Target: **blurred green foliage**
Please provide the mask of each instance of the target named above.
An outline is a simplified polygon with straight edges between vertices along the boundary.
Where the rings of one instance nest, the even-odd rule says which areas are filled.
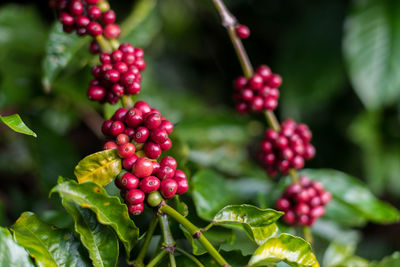
[[[400,203],[400,105],[400,3],[391,0],[351,1],[286,1],[226,1],[233,13],[252,30],[251,38],[244,43],[254,65],[267,64],[284,77],[278,114],[280,118],[292,117],[309,125],[313,131],[313,142],[317,148],[317,157],[307,166],[337,169],[363,179],[370,190],[399,207]],[[233,79],[242,73],[231,46],[210,1],[149,0],[145,1],[111,1],[125,32],[121,39],[144,48],[147,65],[140,98],[155,106],[175,123],[173,155],[186,163],[182,168],[192,174],[193,200],[184,198],[192,212],[188,216],[201,224],[225,205],[249,202],[264,208],[272,206],[285,181],[275,185],[251,159],[254,143],[265,127],[262,118],[236,115],[231,98]],[[88,53],[88,38],[81,39],[62,33],[45,1],[25,1],[19,3],[0,3],[0,115],[22,114],[25,122],[39,135],[37,139],[14,134],[5,127],[0,128],[0,225],[10,225],[24,210],[32,210],[47,222],[72,229],[73,225],[57,199],[48,199],[48,190],[56,185],[58,175],[73,177],[74,166],[85,156],[101,149],[102,140],[99,129],[103,114],[109,117],[114,107],[103,107],[86,99],[86,88],[91,78],[90,67],[98,60]],[[366,223],[371,218],[359,216],[338,197],[328,208],[327,216],[314,227],[316,253],[321,261],[339,267],[345,261],[361,267],[364,261],[353,253],[373,261],[400,249],[400,225],[382,226]],[[254,244],[241,241],[240,253],[236,242],[232,240],[222,248],[233,259],[254,250]],[[223,189],[213,203],[201,202],[211,189],[207,185],[211,183]],[[218,234],[216,240],[225,241],[230,232]],[[394,255],[385,262],[398,261],[398,255]],[[142,226],[147,217],[136,224]],[[244,238],[236,234],[237,242]],[[358,240],[362,244],[356,249]]]

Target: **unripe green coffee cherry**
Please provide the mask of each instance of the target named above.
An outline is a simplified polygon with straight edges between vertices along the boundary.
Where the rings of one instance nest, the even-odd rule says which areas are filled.
[[[156,207],[160,204],[163,199],[159,191],[154,191],[148,195],[147,200],[148,205],[152,207]]]

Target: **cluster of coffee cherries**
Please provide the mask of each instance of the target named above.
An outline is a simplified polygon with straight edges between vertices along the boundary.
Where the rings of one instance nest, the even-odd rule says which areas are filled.
[[[119,45],[119,48],[111,53],[101,53],[99,57],[101,64],[93,66],[92,73],[95,79],[91,81],[87,92],[89,99],[103,103],[108,102],[114,104],[124,95],[135,95],[139,93],[141,89],[141,81],[142,79],[141,72],[145,70],[146,64],[143,58],[144,54],[143,49],[134,47],[127,43]]]
[[[236,104],[236,109],[239,113],[244,114],[251,112],[258,113],[267,110],[274,110],[278,105],[278,101],[280,93],[278,89],[282,82],[281,77],[277,74],[273,74],[268,66],[262,65],[257,68],[256,73],[252,77],[248,79],[242,76],[237,78],[234,83],[235,92],[233,97]]]
[[[292,184],[287,187],[282,197],[277,200],[276,205],[277,209],[285,212],[283,219],[288,225],[307,226],[311,226],[316,219],[324,215],[325,211],[325,207],[330,201],[332,197],[330,193],[324,189],[322,183],[315,181],[310,181],[308,177],[302,175],[299,179],[299,183]]]
[[[261,150],[259,154],[259,159],[264,166],[269,176],[274,177],[280,172],[285,175],[288,174],[290,168],[301,169],[304,167],[305,161],[314,157],[315,153],[315,148],[310,142],[312,138],[312,134],[307,125],[299,123],[298,125],[293,119],[286,119],[281,125],[281,129],[279,133],[271,129],[266,129],[264,138],[261,142],[260,146]]]
[[[115,180],[115,184],[120,190],[121,195],[128,207],[128,211],[133,215],[138,215],[143,212],[145,200],[150,207],[157,207],[163,199],[172,199],[176,194],[180,195],[186,193],[188,189],[188,182],[185,173],[181,170],[177,169],[177,162],[172,156],[166,156],[161,159],[159,163],[146,157],[137,157],[130,172],[122,172]]]
[[[162,151],[170,150],[172,143],[169,135],[173,130],[173,124],[162,116],[157,109],[151,108],[149,104],[143,101],[137,101],[132,109],[119,108],[114,114],[110,120],[106,120],[102,126],[102,133],[112,140],[105,142],[104,149],[112,149],[117,148],[123,161],[124,168],[128,170],[131,169],[133,159],[131,159],[130,154],[125,154],[125,150],[129,152],[133,150],[133,154],[135,153],[135,149],[143,149],[144,154],[149,158],[156,159],[160,157]]]
[[[108,3],[100,0],[56,0],[51,2],[58,12],[59,19],[63,26],[64,31],[70,33],[74,31],[80,36],[89,35],[95,37],[102,34],[109,39],[113,39],[118,38],[121,32],[120,26],[114,23],[116,19],[116,15],[114,11],[109,8]],[[107,9],[107,11],[103,10]]]

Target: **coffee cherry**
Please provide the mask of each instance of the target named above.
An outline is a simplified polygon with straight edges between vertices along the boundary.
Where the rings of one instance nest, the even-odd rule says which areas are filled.
[[[96,40],[92,40],[90,44],[89,49],[90,53],[95,54],[99,53],[100,51],[100,47]]]
[[[130,214],[137,216],[135,215],[140,215],[143,211],[144,210],[144,206],[143,203],[139,203],[135,205],[128,205],[128,209],[129,213],[132,213]]]
[[[133,169],[132,168],[134,164],[138,158],[139,157],[135,154],[132,155],[132,156],[125,158],[122,160],[122,165],[124,169],[129,171]]]
[[[142,111],[142,114],[146,114],[150,112],[151,112],[151,108],[149,104],[143,101],[137,101],[134,106],[134,108],[136,108]]]
[[[174,177],[174,179],[176,182],[178,186],[177,189],[176,194],[180,194],[179,195],[186,193],[189,187],[188,182],[187,180],[182,178],[178,178]]]
[[[159,189],[160,187],[160,181],[157,177],[153,176],[149,176],[142,179],[139,184],[140,189],[145,193],[150,193]]]
[[[161,195],[158,191],[155,191],[151,193],[147,196],[147,202],[150,207],[156,207],[160,204],[163,199]]]
[[[100,86],[90,86],[87,93],[89,99],[91,100],[98,101],[102,100],[105,96],[106,92],[104,88]]]
[[[126,143],[119,146],[118,147],[117,152],[118,150],[118,155],[122,158],[128,158],[132,156],[135,152],[135,146],[131,143]]]
[[[160,126],[161,124],[161,117],[159,113],[152,113],[148,115],[147,115],[144,120],[144,125],[149,129],[154,129]]]
[[[87,29],[88,33],[92,36],[95,37],[102,34],[103,30],[100,24],[96,22],[93,21],[88,24]]]
[[[119,134],[116,139],[116,143],[119,145],[122,145],[128,143],[130,140],[129,136],[125,134]]]
[[[166,156],[162,158],[160,162],[160,166],[162,167],[167,166],[174,170],[176,170],[177,166],[177,162],[176,161],[173,157],[169,156]]]
[[[67,13],[64,12],[60,14],[59,18],[62,24],[66,26],[70,26],[74,25],[75,21],[74,17]]]
[[[128,109],[124,108],[119,108],[114,114],[112,117],[112,120],[117,121],[122,121],[125,117],[128,112]]]
[[[127,192],[125,198],[128,204],[134,205],[136,204],[143,203],[145,196],[145,195],[141,190],[137,189],[132,189],[128,191]]]
[[[120,73],[117,71],[113,69],[110,69],[112,70],[108,70],[105,74],[104,77],[106,80],[112,82],[110,83],[115,83],[119,81],[120,77]]]
[[[153,170],[152,175],[155,175],[160,167],[160,164],[156,161],[152,161],[153,165]]]
[[[122,184],[120,180],[121,180],[122,176],[126,173],[128,172],[125,171],[121,171],[118,175],[114,180],[115,185],[116,185],[119,189],[124,190],[124,186]]]
[[[114,137],[115,137],[124,132],[125,126],[121,121],[114,121],[111,125],[109,129],[109,134]]]
[[[104,150],[115,149],[119,146],[114,142],[113,141],[109,141],[105,143],[103,147]]]
[[[161,181],[160,191],[163,197],[167,199],[173,198],[177,191],[178,187],[178,185],[176,181],[172,179],[166,179]]]
[[[125,123],[130,127],[135,128],[140,125],[143,121],[143,118],[142,113],[139,109],[135,108],[131,108],[128,112],[124,119]]]
[[[166,120],[162,120],[161,124],[160,124],[159,128],[166,131],[168,133],[166,134],[171,134],[173,130],[174,126],[173,125],[170,121]]]
[[[141,126],[137,128],[136,129],[135,134],[133,138],[134,138],[134,141],[138,143],[142,143],[146,142],[149,136],[149,132],[148,128]]]
[[[152,159],[156,159],[160,156],[162,151],[160,145],[152,142],[150,142],[149,141],[145,143],[144,147],[144,151],[146,155],[146,156]]]
[[[284,198],[280,198],[280,200],[279,198],[276,205],[279,210],[285,211],[289,210],[290,206],[290,201],[288,199]]]
[[[134,53],[134,49],[135,50],[133,46],[131,44],[127,43],[124,43],[120,44],[120,45],[118,49],[124,53],[124,54],[127,53]]]
[[[160,164],[160,168],[157,170],[156,174],[158,178],[162,180],[169,179],[173,178],[175,174],[175,170],[172,168],[168,166],[164,165],[164,166]]]
[[[70,7],[70,11],[73,15],[77,16],[81,14],[82,14],[83,10],[83,6],[81,1],[79,0],[75,0],[71,1]]]
[[[182,170],[176,169],[175,174],[173,178],[176,179],[180,178],[181,179],[187,179],[186,175]]]
[[[151,175],[153,171],[153,165],[151,160],[145,157],[142,157],[138,158],[132,168],[132,173],[136,176],[140,178],[146,177]]]
[[[119,25],[117,24],[109,24],[105,27],[104,32],[104,36],[109,39],[115,39],[119,37],[121,33],[121,30]]]
[[[161,151],[166,151],[170,149],[172,147],[172,143],[170,139],[168,138],[164,143],[160,144],[161,149],[163,150]]]
[[[137,188],[139,185],[139,179],[135,176],[132,174],[128,172],[124,173],[120,179],[120,182],[124,189],[128,190]]]
[[[238,25],[236,28],[236,34],[240,37],[238,38],[244,39],[248,38],[250,35],[250,31],[248,27],[244,25]]]
[[[96,19],[100,18],[100,17],[102,13],[100,9],[96,6],[91,6],[88,10],[88,15],[92,20],[96,20]]]
[[[116,19],[116,15],[114,11],[113,10],[109,10],[105,12],[104,12],[102,16],[102,23],[105,24],[105,25],[114,23],[115,19]]]

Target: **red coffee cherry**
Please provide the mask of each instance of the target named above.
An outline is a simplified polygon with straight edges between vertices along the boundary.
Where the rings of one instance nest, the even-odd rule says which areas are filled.
[[[118,155],[122,158],[128,158],[134,155],[135,151],[135,146],[131,143],[125,143],[123,144],[118,146],[117,151],[118,151]]]
[[[99,23],[92,21],[87,26],[87,30],[90,35],[94,37],[95,37],[102,34],[103,30],[103,29]]]
[[[161,182],[160,191],[163,197],[167,199],[169,199],[173,198],[177,191],[178,187],[178,185],[176,181],[172,179],[166,179],[162,181]]]
[[[120,181],[120,183],[124,189],[128,190],[137,188],[139,185],[139,179],[131,173],[127,172],[128,173],[123,174],[121,178],[119,179]]]
[[[133,136],[134,141],[138,143],[142,143],[146,142],[149,136],[149,132],[148,128],[141,126],[137,128],[136,127],[134,138]]]
[[[143,202],[145,198],[145,195],[141,190],[137,189],[132,189],[126,192],[125,199],[128,204],[135,205],[140,203],[144,203]]]
[[[150,193],[159,189],[160,187],[160,181],[157,177],[153,176],[149,176],[144,178],[140,181],[139,188],[145,193]]]
[[[135,128],[141,124],[142,124],[143,120],[143,116],[141,110],[140,110],[136,108],[131,108],[128,112],[124,119],[125,123],[130,127]]]
[[[125,128],[125,125],[120,121],[114,121],[111,125],[109,129],[109,134],[114,137],[115,137],[124,132]]]
[[[134,164],[138,158],[139,157],[135,154],[132,155],[132,156],[125,158],[122,160],[122,165],[124,169],[129,171],[133,169],[132,168]]]
[[[144,208],[144,207],[143,203],[139,203],[135,205],[128,205],[128,209],[129,213],[136,216],[141,214],[143,212]]]
[[[121,30],[119,25],[117,24],[108,24],[104,29],[104,36],[109,39],[115,39],[119,37],[121,33]]]
[[[236,28],[236,34],[240,37],[238,38],[244,39],[248,38],[250,35],[250,31],[248,27],[244,25],[238,25]]]
[[[179,195],[186,193],[189,187],[188,182],[187,180],[182,178],[178,178],[174,177],[174,179],[176,182],[178,186],[177,189],[176,194],[180,194]]]
[[[106,150],[112,149],[116,149],[118,146],[115,142],[111,141],[109,141],[105,143],[103,149]]]
[[[157,170],[156,175],[160,180],[170,179],[174,177],[175,173],[175,170],[170,167],[165,165],[163,167],[160,163],[160,168]]]
[[[177,166],[177,162],[176,161],[173,157],[169,156],[166,156],[162,158],[160,162],[160,166],[162,167],[167,166],[174,170],[176,170]]]
[[[168,138],[164,143],[160,144],[161,149],[163,150],[161,151],[166,151],[170,149],[172,147],[172,143],[170,139]]]
[[[102,23],[106,25],[109,24],[111,24],[115,22],[116,16],[115,12],[113,10],[109,10],[105,12],[104,12],[102,16]]]
[[[125,134],[119,134],[116,139],[116,143],[119,145],[122,145],[128,143],[130,140],[129,136]]]
[[[90,100],[99,101],[103,99],[105,97],[106,91],[103,87],[99,86],[90,86],[87,92],[88,97]]]
[[[149,129],[154,129],[160,126],[161,124],[161,117],[159,113],[151,113],[145,117],[144,121],[144,125]]]
[[[145,143],[144,148],[144,152],[146,156],[152,159],[156,159],[160,156],[162,151],[160,145],[152,142],[150,142],[149,141]]]
[[[140,110],[141,110],[142,114],[146,114],[150,112],[151,112],[151,108],[149,104],[143,101],[139,101],[135,103],[134,108],[136,108]]]
[[[132,168],[132,173],[136,176],[140,178],[146,177],[151,175],[153,171],[153,165],[151,160],[145,157],[142,157],[138,158]]]

